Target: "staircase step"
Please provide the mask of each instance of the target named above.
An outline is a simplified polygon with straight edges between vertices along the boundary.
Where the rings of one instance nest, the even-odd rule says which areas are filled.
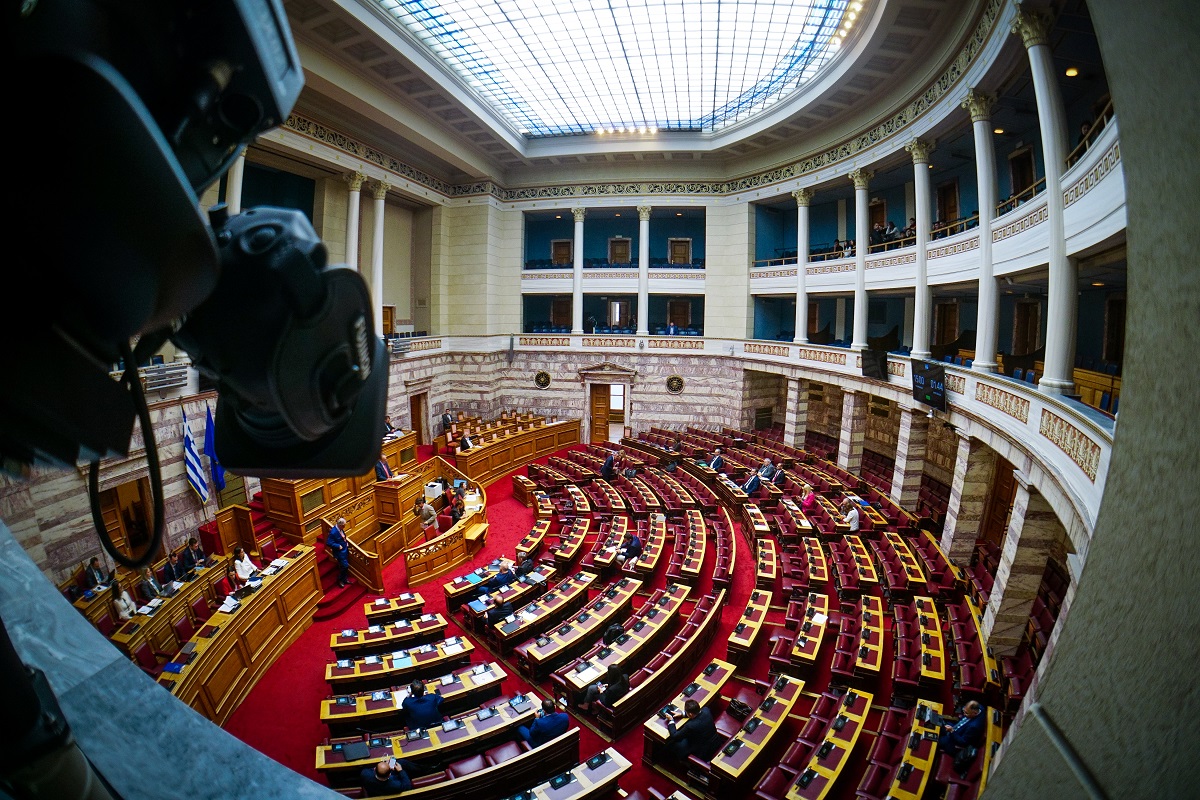
[[[337,587],[335,582],[332,591],[327,591],[326,595],[318,604],[313,616],[313,621],[321,621],[335,618],[350,609],[356,607],[367,594],[366,589],[356,582],[349,584],[345,587]]]

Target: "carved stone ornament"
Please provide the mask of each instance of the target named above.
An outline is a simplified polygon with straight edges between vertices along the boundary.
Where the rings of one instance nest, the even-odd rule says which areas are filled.
[[[935,147],[934,143],[923,139],[915,138],[905,145],[904,149],[909,152],[915,164],[928,163],[931,154]]]
[[[960,106],[969,111],[972,122],[986,121],[990,119],[991,110],[996,101],[996,95],[970,89]]]
[[[847,176],[853,183],[857,190],[864,190],[868,189],[869,181],[874,175],[873,171],[862,168],[851,171]]]
[[[1011,32],[1021,36],[1024,46],[1028,49],[1038,45],[1047,45],[1050,24],[1047,16],[1040,12],[1025,8],[1023,4],[1017,3],[1017,13],[1011,25]]]
[[[349,185],[350,192],[359,192],[367,179],[366,175],[358,171],[354,171],[356,172],[343,176]]]
[[[582,207],[575,207],[571,209],[573,217],[575,223],[583,222],[586,216],[586,208]]]
[[[534,385],[540,389],[545,389],[549,387],[551,383],[551,376],[546,370],[539,370],[534,377]]]
[[[681,394],[684,388],[684,379],[678,375],[672,375],[667,378],[666,385],[667,391],[672,394]]]
[[[639,217],[639,221],[644,222],[650,220],[652,210],[652,206],[638,206],[637,210]]]
[[[794,190],[791,194],[796,201],[798,206],[809,206],[816,191],[812,188],[802,188]]]

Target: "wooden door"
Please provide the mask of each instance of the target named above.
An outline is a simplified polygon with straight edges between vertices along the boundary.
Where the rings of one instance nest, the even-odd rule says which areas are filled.
[[[394,333],[395,323],[395,305],[384,305],[382,308],[382,325],[383,327],[382,334],[386,336]]]
[[[952,181],[937,186],[937,210],[939,222],[948,222],[956,220],[960,215],[958,186],[957,181]],[[955,233],[954,229],[947,233]]]
[[[572,316],[573,312],[571,296],[557,296],[552,299],[551,316],[551,324],[556,327],[564,326],[569,327],[572,325]]]
[[[821,328],[819,320],[819,303],[814,300],[810,300],[808,305],[807,326],[807,332],[810,337],[819,332]]]
[[[608,442],[609,432],[609,416],[610,388],[608,384],[592,384],[590,403],[591,410],[590,425],[590,442],[595,443]]]
[[[1020,194],[1034,184],[1034,164],[1032,152],[1028,147],[1009,156],[1009,162],[1012,190],[1011,195],[1015,196]]]
[[[566,240],[555,240],[551,242],[551,258],[554,265],[573,265],[573,241],[568,239]]]
[[[609,240],[609,254],[608,259],[611,264],[626,264],[630,263],[631,240],[627,238],[615,238]]]
[[[958,306],[956,302],[935,304],[935,344],[946,344],[954,341],[959,336]]]
[[[1026,355],[1038,349],[1038,340],[1040,328],[1040,302],[1035,300],[1019,300],[1014,307],[1014,323],[1012,353],[1016,356]]]
[[[668,239],[669,264],[689,264],[691,261],[691,239]]]
[[[416,434],[418,446],[429,442],[428,432],[427,403],[427,393],[419,393],[411,396],[409,400],[410,410],[410,419]]]
[[[631,302],[627,300],[610,300],[609,305],[608,324],[613,327],[620,328],[627,327],[631,317]]]
[[[872,231],[877,223],[886,228],[887,223],[886,202],[881,201],[869,204],[869,224]]]
[[[667,304],[667,310],[668,322],[674,322],[680,329],[691,326],[691,302],[687,300],[669,300]]]
[[[1003,459],[997,457],[996,473],[980,531],[980,538],[1003,547],[1017,487],[1014,475],[1014,467]]]
[[[99,497],[100,513],[105,526],[106,533],[114,546],[119,552],[129,555],[128,541],[121,514],[117,491],[113,488],[100,493]]]

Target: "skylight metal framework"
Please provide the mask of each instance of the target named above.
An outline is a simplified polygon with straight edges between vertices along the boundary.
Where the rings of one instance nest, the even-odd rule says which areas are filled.
[[[441,59],[524,136],[540,137],[595,133],[673,131],[715,131],[772,107],[810,79],[835,53],[862,4],[849,0],[510,0],[373,0]]]

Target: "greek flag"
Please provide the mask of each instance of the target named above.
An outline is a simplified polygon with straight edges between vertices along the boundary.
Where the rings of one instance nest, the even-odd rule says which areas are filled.
[[[183,416],[183,436],[185,465],[188,481],[203,503],[207,503],[209,498],[209,491],[199,455],[196,450],[194,441],[184,411]]]

